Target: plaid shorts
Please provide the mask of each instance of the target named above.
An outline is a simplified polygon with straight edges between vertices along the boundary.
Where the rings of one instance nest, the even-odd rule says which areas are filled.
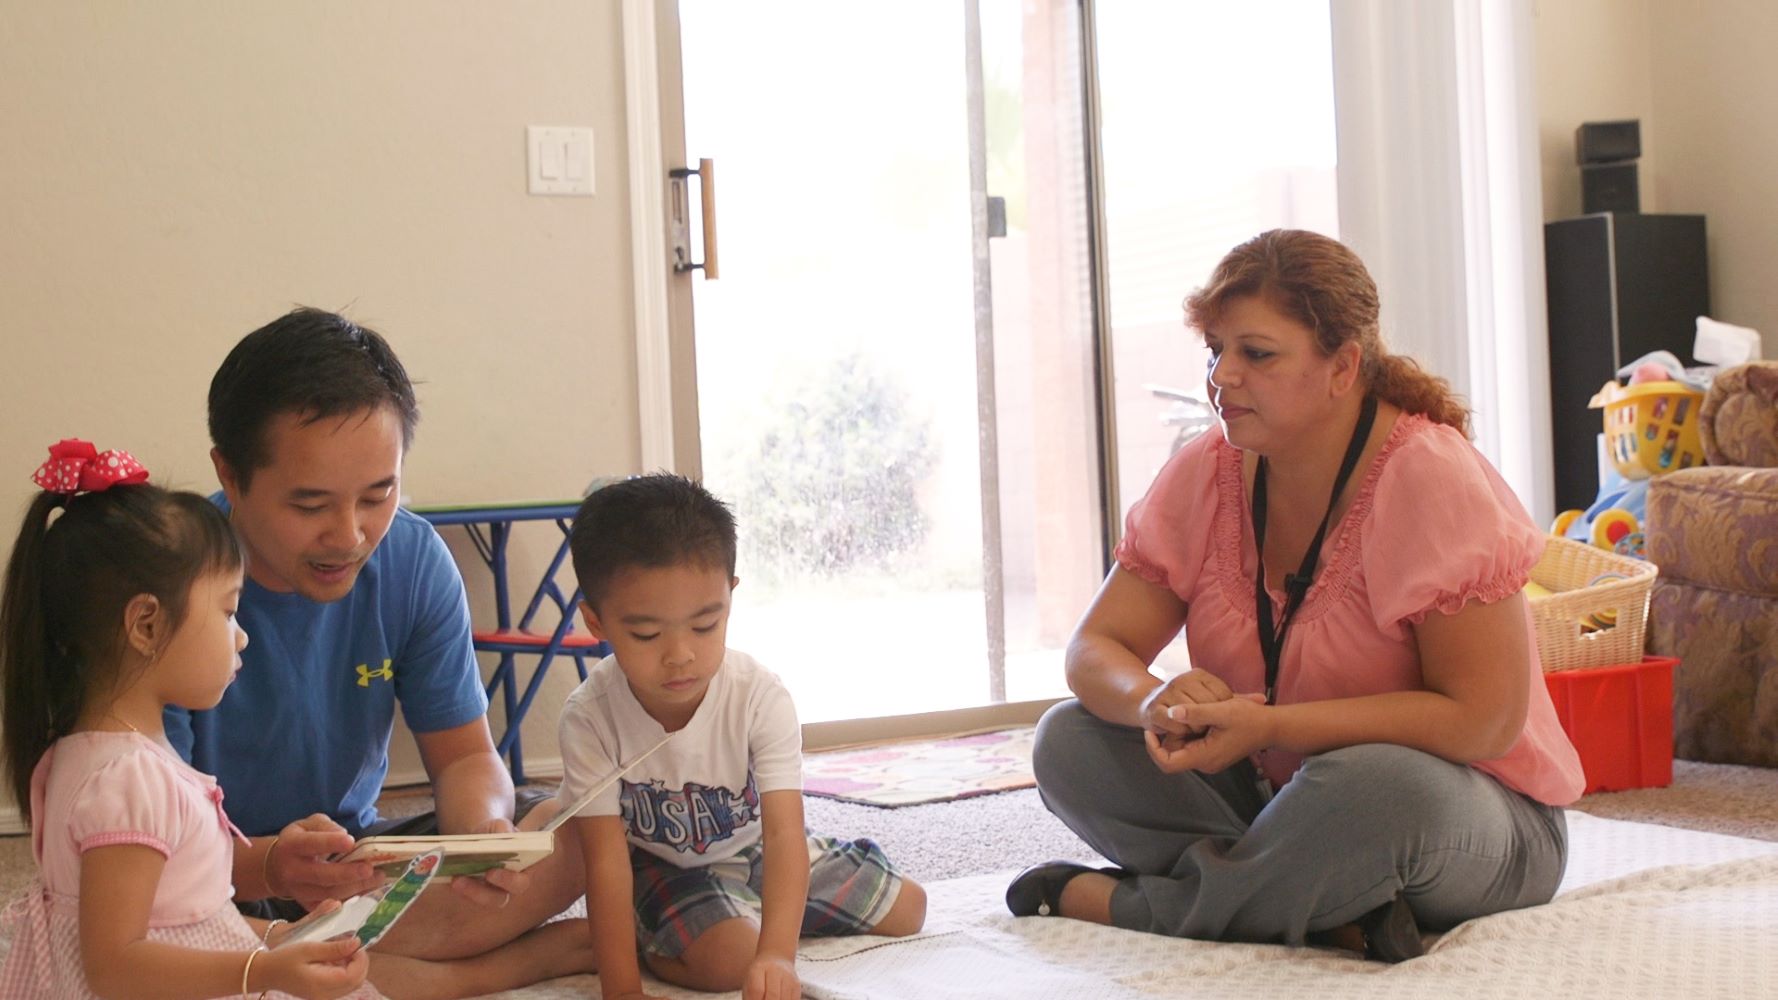
[[[716,924],[735,917],[759,918],[764,849],[762,841],[729,859],[710,866],[681,868],[647,852],[631,848],[638,943],[643,953],[677,959],[696,938]],[[840,936],[866,933],[887,915],[899,894],[902,879],[879,846],[869,839],[846,840],[812,835],[808,838],[811,872],[801,934],[806,937]]]

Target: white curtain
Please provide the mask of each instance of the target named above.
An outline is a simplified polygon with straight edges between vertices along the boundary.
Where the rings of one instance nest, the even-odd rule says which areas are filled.
[[[1454,384],[1475,410],[1476,441],[1541,523],[1553,516],[1547,352],[1531,0],[1331,0],[1341,235],[1365,260],[1381,288],[1384,334],[1394,351],[1409,355]]]

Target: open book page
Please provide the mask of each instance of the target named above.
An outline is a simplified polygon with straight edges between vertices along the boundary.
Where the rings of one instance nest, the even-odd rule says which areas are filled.
[[[644,760],[657,751],[671,739],[672,733],[668,732],[660,740],[617,769],[614,773],[593,786],[574,802],[564,807],[543,829],[547,831],[552,831],[576,815],[604,791]]]

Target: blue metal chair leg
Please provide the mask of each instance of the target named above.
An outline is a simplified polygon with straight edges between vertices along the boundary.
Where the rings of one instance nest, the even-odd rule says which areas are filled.
[[[513,755],[517,728],[510,723],[515,707],[514,688],[516,684],[516,656],[510,651],[501,651],[497,665],[485,686],[485,693],[491,703],[498,692],[509,721],[505,732],[496,744],[497,755],[509,759],[509,768],[513,773],[515,784],[522,781],[522,764],[519,758]]]

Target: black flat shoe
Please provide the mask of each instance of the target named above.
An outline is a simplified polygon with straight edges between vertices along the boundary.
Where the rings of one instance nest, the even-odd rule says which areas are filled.
[[[1360,917],[1356,923],[1364,937],[1366,958],[1377,961],[1397,963],[1424,956],[1425,951],[1416,920],[1404,896],[1398,894],[1389,902]]]
[[[1005,898],[1009,911],[1016,916],[1044,916],[1059,915],[1061,895],[1067,883],[1077,876],[1090,873],[1106,874],[1118,879],[1130,876],[1131,872],[1121,868],[1097,868],[1067,862],[1053,861],[1028,867],[1019,873],[1009,884]]]

